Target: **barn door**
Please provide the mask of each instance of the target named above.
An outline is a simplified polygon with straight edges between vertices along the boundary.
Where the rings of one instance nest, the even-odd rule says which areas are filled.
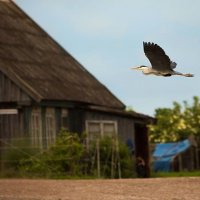
[[[149,147],[148,134],[148,130],[145,124],[136,123],[135,126],[135,154],[136,158],[140,157],[145,161],[146,169],[146,174],[148,178],[150,175],[150,166],[149,161],[150,163],[149,154]]]

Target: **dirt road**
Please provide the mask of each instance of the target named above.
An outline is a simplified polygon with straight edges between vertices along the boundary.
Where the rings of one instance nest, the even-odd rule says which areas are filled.
[[[18,179],[12,180],[4,179],[0,179],[0,200],[200,200],[200,177],[195,178],[165,178],[143,179],[132,179],[110,180],[34,180]]]

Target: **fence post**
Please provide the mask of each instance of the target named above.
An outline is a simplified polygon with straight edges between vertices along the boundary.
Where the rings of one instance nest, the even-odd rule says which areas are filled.
[[[117,160],[118,174],[119,179],[121,179],[121,166],[120,159],[119,148],[119,144],[118,137],[116,137],[116,146]]]
[[[99,144],[99,140],[98,138],[96,142],[97,154],[97,173],[99,179],[101,177],[100,166],[100,151]]]

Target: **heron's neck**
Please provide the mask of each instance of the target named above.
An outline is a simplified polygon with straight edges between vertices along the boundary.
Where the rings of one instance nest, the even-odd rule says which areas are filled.
[[[149,75],[147,74],[152,74],[153,72],[151,67],[145,66],[142,71],[143,71],[144,74]]]

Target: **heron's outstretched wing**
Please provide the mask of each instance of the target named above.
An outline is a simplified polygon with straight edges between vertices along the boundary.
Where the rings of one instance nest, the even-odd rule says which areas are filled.
[[[143,45],[145,54],[149,60],[152,66],[152,68],[159,71],[172,70],[170,58],[167,56],[162,48],[156,44],[148,42],[143,42]]]

